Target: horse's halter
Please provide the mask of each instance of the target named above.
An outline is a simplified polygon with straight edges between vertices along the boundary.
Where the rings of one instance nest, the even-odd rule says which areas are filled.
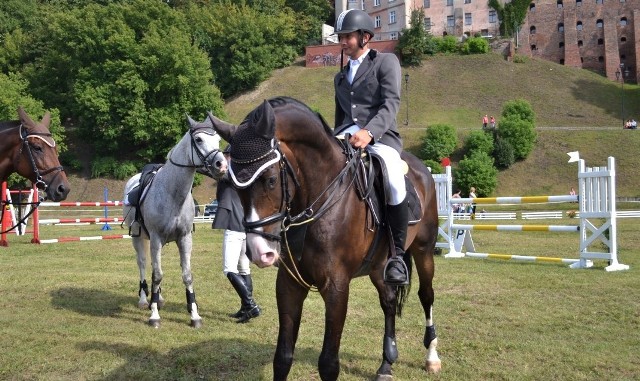
[[[204,126],[199,127],[190,127],[189,131],[191,140],[192,153],[191,164],[181,164],[173,161],[171,156],[172,150],[169,155],[169,161],[174,165],[184,168],[197,168],[195,169],[205,168],[209,173],[213,174],[212,166],[207,160],[210,156],[215,155],[219,152],[219,149],[215,149],[205,154],[202,153],[197,146],[194,139],[194,135],[201,130],[208,130],[203,133],[213,136],[218,135],[213,128]],[[200,165],[196,165],[193,155],[194,151],[203,164]]]
[[[291,215],[291,196],[288,185],[288,178],[290,175],[297,189],[300,185],[292,166],[280,149],[277,139],[273,150],[278,151],[280,155],[280,161],[279,161],[282,196],[281,206],[277,212],[269,216],[256,221],[249,222],[245,220],[243,223],[246,233],[251,233],[259,235],[268,240],[281,242],[281,236],[264,232],[256,229],[280,221],[282,230],[286,232],[290,226],[297,226],[309,223],[319,218],[331,208],[340,198],[336,196],[341,183],[345,176],[355,167],[360,158],[359,154],[350,155],[349,159],[346,164],[338,174],[324,190],[317,196],[313,202],[300,213],[294,216]],[[314,210],[315,205],[319,202],[323,195],[327,194],[329,191],[330,193],[322,205],[316,210]],[[351,184],[345,188],[342,193],[345,193]]]
[[[40,133],[34,132],[30,133],[23,128],[23,124],[20,124],[19,129],[19,133],[22,143],[16,164],[17,165],[24,149],[28,154],[29,160],[36,179],[35,184],[38,189],[46,191],[49,185],[43,180],[43,176],[55,171],[63,172],[64,170],[63,166],[58,166],[42,170],[37,167],[32,151],[32,147],[27,138],[37,138],[43,141],[51,148],[55,148],[55,142],[52,138],[53,144],[43,137],[52,137],[52,133]]]

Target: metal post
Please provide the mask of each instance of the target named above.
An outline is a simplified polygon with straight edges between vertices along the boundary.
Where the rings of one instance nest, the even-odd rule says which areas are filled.
[[[409,96],[408,89],[409,75],[407,72],[404,76],[405,82],[405,88],[406,108],[406,119],[404,124],[407,125],[409,124]]]

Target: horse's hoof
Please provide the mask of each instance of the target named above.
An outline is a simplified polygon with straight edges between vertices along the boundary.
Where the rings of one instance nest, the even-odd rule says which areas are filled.
[[[160,328],[160,326],[161,324],[159,319],[150,319],[148,322],[149,325],[154,328]]]
[[[441,361],[437,360],[439,361],[426,361],[425,365],[425,369],[427,373],[431,373],[436,374],[434,373],[439,373],[441,369]]]
[[[392,375],[382,374],[378,374],[375,379],[375,381],[391,381],[393,380],[393,376]]]
[[[192,318],[190,325],[192,327],[197,329],[202,327],[203,323],[202,324],[202,319],[193,320]]]
[[[138,303],[138,308],[141,309],[148,309],[149,307],[149,303],[147,302],[141,302],[143,303]]]

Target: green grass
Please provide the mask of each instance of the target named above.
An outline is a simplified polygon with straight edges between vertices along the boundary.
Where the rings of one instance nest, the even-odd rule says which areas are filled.
[[[253,269],[255,295],[264,315],[244,325],[238,325],[225,315],[238,309],[239,300],[221,271],[221,233],[197,224],[192,262],[197,298],[205,326],[197,331],[189,327],[175,244],[167,245],[163,259],[165,308],[161,311],[162,327],[156,330],[145,325],[150,312],[137,309],[137,268],[130,240],[122,240],[40,245],[29,245],[27,237],[10,236],[10,247],[0,249],[0,321],[1,333],[0,380],[271,380],[271,363],[277,336],[277,312],[274,293],[275,269]],[[399,359],[393,368],[397,380],[437,379],[446,380],[638,380],[640,340],[639,258],[640,244],[637,239],[640,219],[619,219],[619,261],[632,267],[627,272],[605,273],[603,262],[588,270],[570,270],[563,265],[436,257],[435,312],[443,370],[439,376],[426,376],[422,369],[425,351],[421,344],[425,322],[414,288],[402,318],[398,320]],[[372,380],[381,357],[383,321],[375,291],[366,277],[352,281],[349,309],[341,350],[341,380]],[[569,233],[501,233],[472,232],[478,251],[577,258],[578,235]],[[305,303],[304,315],[290,380],[319,380],[316,366],[323,339],[323,303],[319,295],[313,292]],[[97,225],[81,227],[45,227],[42,237],[103,234]],[[124,233],[118,227],[109,234]]]

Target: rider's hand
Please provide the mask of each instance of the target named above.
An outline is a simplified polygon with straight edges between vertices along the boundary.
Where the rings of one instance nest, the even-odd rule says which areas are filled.
[[[362,148],[362,149],[366,148],[369,143],[370,143],[372,139],[369,133],[366,129],[360,129],[359,131],[352,135],[349,141],[349,142],[353,147],[358,148]]]

